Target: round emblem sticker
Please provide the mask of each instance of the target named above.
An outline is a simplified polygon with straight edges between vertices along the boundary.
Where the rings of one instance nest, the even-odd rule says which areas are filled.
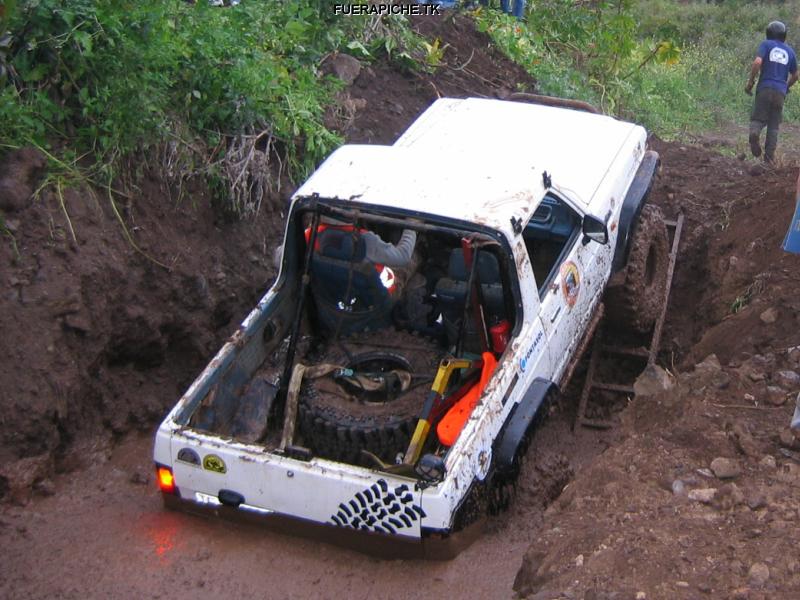
[[[226,473],[226,466],[223,460],[218,456],[213,454],[209,454],[204,457],[203,462],[203,468],[207,470],[219,473]]]
[[[568,261],[563,264],[560,269],[562,292],[569,307],[572,308],[575,304],[579,295],[580,283],[580,277],[578,269],[574,262]]]

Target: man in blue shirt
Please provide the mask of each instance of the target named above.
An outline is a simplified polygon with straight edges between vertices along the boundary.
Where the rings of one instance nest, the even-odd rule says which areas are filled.
[[[764,153],[764,162],[771,163],[774,159],[774,155],[777,144],[778,132],[781,121],[784,100],[789,88],[798,80],[796,56],[794,50],[785,43],[786,35],[786,25],[779,21],[773,21],[767,27],[765,40],[759,46],[756,57],[752,64],[750,76],[744,91],[751,96],[757,74],[758,78],[755,101],[751,117],[749,132],[749,141],[752,153],[757,157],[761,155],[760,136],[762,129],[766,126],[767,130]]]

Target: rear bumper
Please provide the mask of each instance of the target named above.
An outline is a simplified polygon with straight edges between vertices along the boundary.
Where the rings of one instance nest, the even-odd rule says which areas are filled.
[[[236,522],[258,525],[272,531],[290,535],[296,535],[321,541],[360,552],[373,557],[389,559],[412,559],[449,560],[455,557],[478,537],[485,521],[481,520],[456,533],[429,532],[423,531],[423,539],[411,539],[407,537],[363,531],[315,522],[276,513],[264,513],[260,514],[223,505],[206,505],[168,494],[162,494],[165,507],[201,516],[221,518]]]

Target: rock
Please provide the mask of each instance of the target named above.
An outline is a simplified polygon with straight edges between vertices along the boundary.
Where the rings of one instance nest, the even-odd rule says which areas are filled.
[[[775,383],[785,389],[790,390],[795,390],[800,388],[800,374],[794,371],[788,370],[781,370],[776,373],[774,377]]]
[[[779,439],[780,445],[786,448],[791,449],[800,449],[800,443],[792,430],[788,428],[783,429],[779,435]]]
[[[767,368],[773,365],[775,361],[775,357],[773,353],[768,353],[763,355],[759,354],[753,355],[750,360],[753,364],[762,368]]]
[[[764,585],[768,580],[770,576],[770,572],[768,567],[766,564],[757,562],[752,565],[748,573],[748,579],[751,584],[759,587]]]
[[[697,501],[702,503],[707,504],[711,503],[716,495],[718,489],[714,488],[702,488],[689,491],[688,496],[690,500]]]
[[[732,591],[730,595],[730,600],[749,600],[750,596],[750,590],[744,586],[743,588],[738,588]]]
[[[771,307],[761,313],[759,317],[761,321],[765,324],[771,324],[776,322],[778,316],[778,312],[775,307]]]
[[[647,596],[645,592],[643,591],[638,591],[635,596],[636,600],[646,600],[647,598]]]
[[[738,463],[738,462],[733,459],[722,457],[718,457],[713,459],[710,465],[710,469],[718,479],[733,479],[741,474],[741,468]]]
[[[759,462],[760,465],[769,469],[775,469],[777,466],[776,459],[771,455],[765,455]]]
[[[766,387],[765,397],[765,401],[772,406],[781,406],[787,402],[787,393],[782,387],[770,385]]]
[[[759,457],[761,453],[753,437],[742,423],[737,422],[732,425],[727,434],[739,452],[749,457]]]
[[[724,485],[720,488],[715,496],[713,503],[716,508],[720,510],[731,510],[737,506],[742,504],[746,501],[743,493],[735,483],[729,483]]]
[[[790,364],[796,368],[800,367],[800,347],[795,346],[787,350],[787,357]]]
[[[686,495],[686,488],[684,483],[680,479],[676,479],[676,480],[672,482],[671,486],[672,494],[680,496]]]
[[[751,491],[747,496],[745,500],[746,504],[751,510],[755,511],[765,507],[767,505],[765,496],[761,492],[757,491]]]
[[[514,591],[522,597],[530,596],[538,591],[546,581],[548,577],[541,573],[546,554],[539,549],[531,546],[525,554],[523,558],[522,564],[515,578],[513,586]]]
[[[76,313],[66,315],[63,320],[64,327],[68,329],[84,335],[91,332],[92,328],[91,322],[87,314],[83,310]]]
[[[330,64],[331,73],[347,85],[352,85],[355,80],[361,72],[361,62],[354,57],[343,53],[337,53],[332,58]]]
[[[33,486],[49,477],[53,470],[53,459],[49,454],[45,453],[37,456],[22,459],[3,465],[0,469],[0,477],[7,481],[7,496],[13,503],[24,506],[29,502]]]
[[[149,482],[149,476],[144,474],[141,471],[137,470],[130,475],[129,481],[134,484],[139,485],[147,485]]]
[[[726,372],[722,370],[721,364],[715,354],[711,354],[705,358],[702,362],[695,365],[694,372],[697,376],[707,380],[712,384],[719,389],[725,389],[730,383],[730,375]]]
[[[766,380],[765,372],[772,369],[774,364],[775,359],[773,355],[755,355],[743,362],[738,371],[742,378],[746,377],[755,382]]]
[[[34,484],[33,489],[39,494],[45,496],[52,496],[56,493],[56,489],[55,484],[51,479],[46,478]]]
[[[655,365],[648,365],[642,373],[637,379],[633,386],[636,397],[644,397],[653,396],[665,391],[671,390],[675,386],[674,379],[663,369]]]
[[[581,553],[576,557],[575,561],[575,565],[578,569],[584,565],[584,557]]]
[[[719,371],[721,368],[721,364],[716,354],[709,354],[702,362],[695,365],[695,370],[700,370]]]

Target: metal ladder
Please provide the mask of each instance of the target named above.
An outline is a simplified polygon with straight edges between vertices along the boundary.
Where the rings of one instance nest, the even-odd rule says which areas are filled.
[[[647,366],[655,364],[660,346],[680,240],[684,223],[684,215],[680,212],[676,220],[666,220],[665,224],[672,235],[672,241],[667,274],[661,310],[655,324],[648,348],[638,347],[639,348],[609,345],[604,343],[602,323],[596,328],[586,378],[581,393],[576,419],[573,428],[578,425],[594,428],[607,429],[615,426],[612,421],[586,417],[586,410],[593,390],[605,391],[630,396],[634,394],[633,386],[613,382],[597,381],[596,376],[599,361],[608,356],[624,356],[645,361]],[[601,304],[599,315],[602,315],[603,308]]]

